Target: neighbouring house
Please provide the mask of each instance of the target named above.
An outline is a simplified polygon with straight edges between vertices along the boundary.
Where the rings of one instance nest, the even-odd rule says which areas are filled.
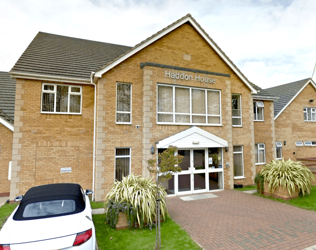
[[[255,175],[263,164],[277,157],[276,134],[274,114],[274,104],[279,97],[273,92],[262,89],[249,81],[229,58],[201,27],[189,13],[182,18],[133,47],[98,42],[50,34],[39,32],[16,63],[10,72],[12,78],[16,79],[16,87],[10,199],[24,192],[32,186],[49,183],[64,182],[78,182],[85,188],[94,189],[94,199],[99,201],[103,199],[115,181],[132,172],[145,177],[150,176],[146,162],[171,145],[178,147],[178,153],[184,156],[181,166],[183,170],[163,185],[170,195],[186,194],[233,188],[236,183],[247,185],[253,184]]]
[[[10,192],[10,182],[12,151],[14,121],[15,90],[15,80],[11,78],[9,72],[0,72],[0,184],[0,196],[8,196]]]
[[[276,158],[279,159],[283,158],[302,161],[308,166],[312,166],[316,167],[316,136],[315,132],[316,128],[316,87],[315,82],[309,78],[303,80],[297,81],[266,89],[267,90],[280,98],[274,103],[275,107],[274,111],[275,121],[275,138],[277,150]]]

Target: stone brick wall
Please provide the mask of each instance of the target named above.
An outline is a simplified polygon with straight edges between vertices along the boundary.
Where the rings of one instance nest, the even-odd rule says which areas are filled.
[[[229,151],[224,153],[224,167],[228,161],[230,167],[224,171],[225,188],[232,188],[234,183],[233,174],[233,151],[232,146],[236,143],[244,145],[244,158],[246,178],[244,184],[253,184],[254,169],[253,164],[254,160],[253,137],[253,118],[251,113],[252,107],[252,97],[249,89],[219,56],[189,24],[185,24],[152,44],[104,74],[98,83],[98,91],[102,90],[106,97],[106,101],[98,106],[98,119],[102,113],[102,126],[98,127],[97,142],[105,145],[98,153],[106,158],[98,162],[100,171],[97,180],[96,187],[97,199],[103,199],[105,195],[110,189],[114,181],[115,169],[115,147],[130,147],[132,154],[131,164],[133,174],[148,176],[146,159],[156,156],[150,154],[150,147],[160,140],[191,127],[188,125],[160,125],[156,123],[157,109],[157,83],[163,83],[215,89],[221,90],[222,126],[199,126],[207,131],[228,141],[229,145]],[[204,75],[215,79],[217,83],[213,84],[165,78],[165,69],[146,65],[142,70],[139,63],[151,62],[194,69],[230,74],[231,77]],[[116,90],[116,82],[132,83],[132,125],[115,124]],[[231,93],[242,94],[243,128],[232,128],[231,107]],[[181,71],[170,70],[175,73]]]
[[[92,189],[92,176],[93,150],[94,88],[93,86],[83,86],[82,91],[82,115],[48,114],[41,114],[41,93],[42,81],[23,80],[17,79],[16,89],[15,124],[13,139],[12,159],[13,159],[10,200],[20,194],[24,194],[29,188],[33,186],[51,183],[72,182],[81,184],[84,189],[88,188]],[[61,167],[72,167],[71,173],[60,173]]]
[[[268,163],[276,157],[275,135],[274,126],[274,105],[273,101],[264,101],[264,121],[254,121],[254,125],[255,143],[265,143],[265,151],[266,163]],[[261,164],[262,165],[257,165],[256,169],[256,173],[260,171],[263,165]]]
[[[11,161],[12,153],[12,148],[13,132],[2,124],[0,124],[0,196],[4,195],[8,195],[10,191],[10,181],[8,180],[8,176],[9,162]]]
[[[286,160],[289,159],[296,160],[296,158],[305,157],[316,157],[316,147],[305,147],[307,146],[299,147],[295,146],[295,141],[316,141],[316,133],[314,132],[316,129],[316,122],[312,122],[304,121],[303,110],[304,107],[311,107],[316,108],[316,90],[309,83],[305,88],[294,100],[283,112],[275,121],[276,139],[274,140],[279,141],[286,142],[285,146],[283,142],[282,152],[283,156]],[[309,100],[315,100],[312,104]]]

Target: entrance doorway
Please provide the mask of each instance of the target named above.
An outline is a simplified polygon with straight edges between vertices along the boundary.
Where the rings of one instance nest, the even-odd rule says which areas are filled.
[[[178,149],[178,154],[183,155],[183,160],[180,166],[182,169],[182,171],[173,175],[173,178],[163,184],[168,194],[173,194],[178,195],[185,194],[189,194],[223,189],[223,179],[222,148],[202,148],[200,149]]]

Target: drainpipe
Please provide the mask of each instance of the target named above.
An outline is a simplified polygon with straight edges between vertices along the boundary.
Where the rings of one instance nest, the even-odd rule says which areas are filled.
[[[96,85],[93,81],[93,79],[95,72],[91,72],[90,79],[91,84],[94,86],[94,122],[93,139],[93,172],[92,189],[93,193],[92,195],[92,199],[94,202],[95,194],[95,158],[96,152],[95,148],[96,148],[95,142],[96,136]]]

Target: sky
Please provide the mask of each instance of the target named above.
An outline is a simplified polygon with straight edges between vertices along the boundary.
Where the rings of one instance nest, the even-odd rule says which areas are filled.
[[[250,81],[263,88],[267,88],[311,77],[316,63],[316,0],[310,0],[44,0],[0,0],[0,71],[9,71],[39,31],[61,35],[117,44],[133,46],[144,40],[153,34],[189,13],[202,27]],[[316,71],[313,79],[316,83]]]

